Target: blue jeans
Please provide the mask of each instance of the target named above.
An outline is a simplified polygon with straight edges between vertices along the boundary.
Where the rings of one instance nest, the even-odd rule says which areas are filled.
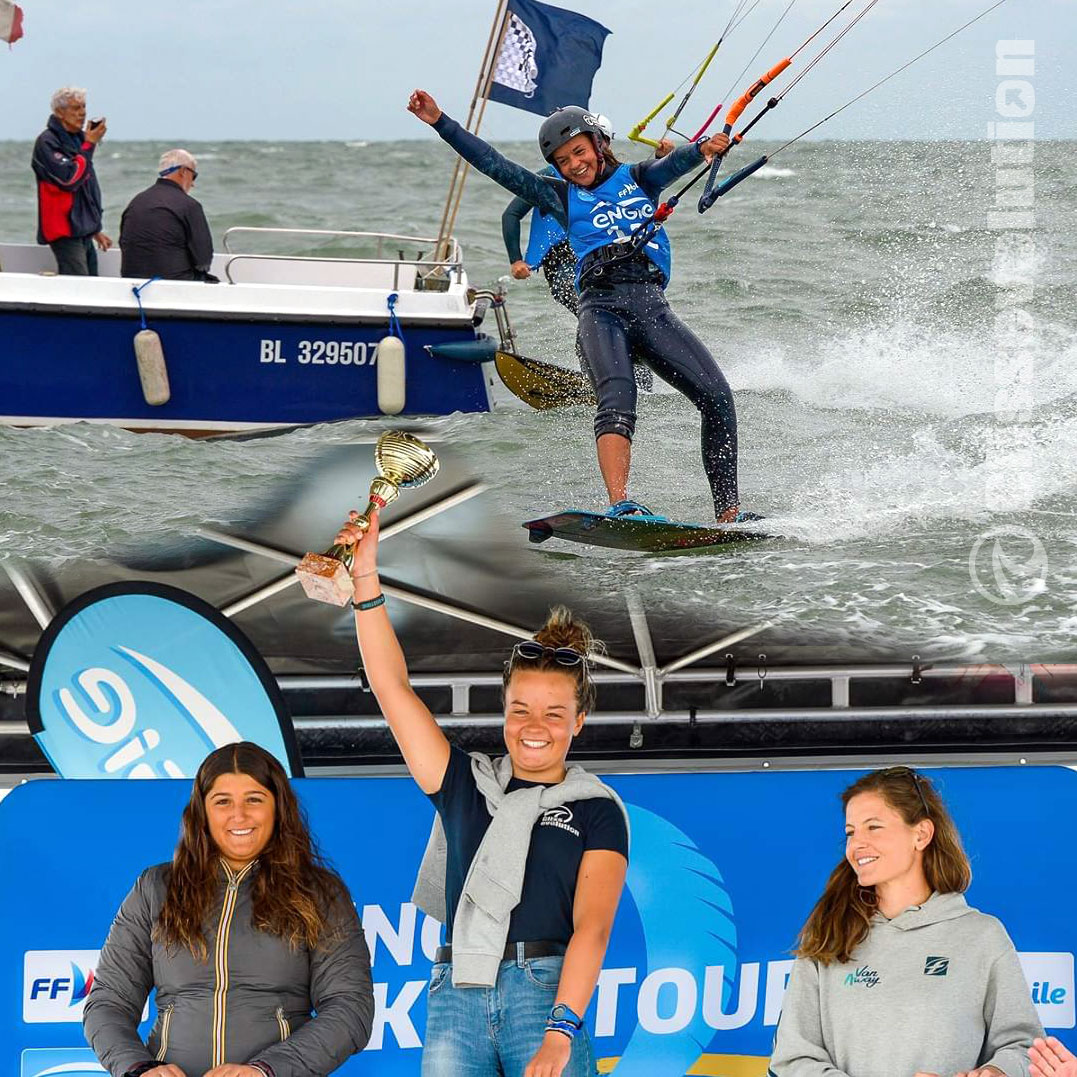
[[[452,983],[452,964],[434,964],[428,991],[428,1011],[426,1037],[422,1060],[422,1077],[523,1077],[525,1069],[541,1045],[545,1032],[545,1020],[554,1002],[563,962],[562,956],[501,962],[496,983],[493,988],[455,988]],[[595,1077],[596,1071],[592,1048],[585,1030],[572,1040],[572,1053],[561,1077]]]

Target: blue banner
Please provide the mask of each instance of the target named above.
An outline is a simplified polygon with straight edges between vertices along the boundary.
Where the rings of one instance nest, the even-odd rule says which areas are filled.
[[[764,1077],[798,931],[843,850],[843,822],[838,794],[856,776],[848,772],[631,775],[609,779],[630,806],[633,838],[630,872],[606,959],[587,1018],[603,1073],[617,1063],[617,1077],[681,1077],[685,1074]],[[141,869],[170,857],[189,782],[34,781],[17,788],[0,805],[0,924],[0,1074],[97,1073],[86,1053],[79,1019],[99,949],[116,910]],[[408,900],[433,814],[428,801],[407,778],[305,779],[295,783],[317,838],[349,885],[367,933],[374,962],[376,1014],[372,1040],[364,1053],[337,1071],[346,1075],[418,1077],[420,1069],[427,976],[442,930]],[[1077,889],[1077,868],[1068,856],[1077,809],[1077,777],[1067,768],[955,768],[931,772],[955,815],[975,870],[970,903],[1002,919],[1020,953],[1043,1024],[1066,1040],[1075,1024],[1073,955],[1077,948],[1077,923],[1064,896]]]
[[[294,732],[275,678],[247,638],[214,607],[180,589],[152,584],[119,584],[93,589],[63,609],[47,627],[34,654],[27,686],[27,713],[31,730],[58,775],[67,778],[190,778],[210,751],[244,739],[255,742],[276,756],[291,776],[302,774]]]
[[[601,64],[604,41],[610,31],[599,23],[582,15],[533,0],[509,0],[505,27],[487,99],[546,116],[559,107],[570,105],[589,106],[593,78]]]

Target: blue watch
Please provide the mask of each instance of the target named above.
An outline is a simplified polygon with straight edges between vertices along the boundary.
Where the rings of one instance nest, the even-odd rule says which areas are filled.
[[[552,1008],[548,1017],[548,1022],[561,1023],[567,1023],[574,1026],[578,1029],[582,1028],[583,1023],[583,1019],[578,1015],[568,1006],[562,1003],[558,1003]]]

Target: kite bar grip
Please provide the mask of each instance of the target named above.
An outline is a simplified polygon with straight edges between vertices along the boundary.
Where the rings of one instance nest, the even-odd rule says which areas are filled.
[[[639,136],[653,118],[673,99],[676,93],[670,93],[641,121],[631,129],[627,137],[632,141],[641,142],[657,147],[658,143],[644,139]]]
[[[721,101],[713,110],[707,118],[703,125],[699,129],[689,140],[693,142],[701,138],[720,111],[722,107]]]
[[[705,191],[699,200],[698,209],[702,214],[713,205],[715,201],[761,168],[769,161],[769,157],[765,155],[728,177],[710,191]]]
[[[725,120],[727,130],[733,125],[751,102],[765,86],[784,72],[792,63],[791,58],[785,58],[765,74],[738,99],[731,107]]]

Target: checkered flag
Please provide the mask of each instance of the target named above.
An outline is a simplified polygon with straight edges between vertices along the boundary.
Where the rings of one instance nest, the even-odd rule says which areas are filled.
[[[600,65],[604,40],[609,31],[598,23],[584,16],[534,0],[509,0],[504,29],[487,96],[493,100],[545,116],[558,107],[575,104],[587,107],[594,75]]]
[[[515,14],[510,14],[508,24],[493,76],[494,82],[531,97],[537,88],[538,69],[535,63],[536,39],[530,28]]]

